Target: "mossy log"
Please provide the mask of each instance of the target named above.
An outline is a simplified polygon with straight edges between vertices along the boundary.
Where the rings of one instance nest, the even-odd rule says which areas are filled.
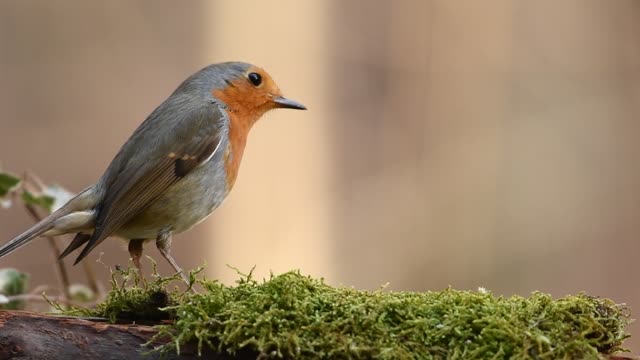
[[[51,360],[64,359],[162,359],[256,359],[259,354],[246,352],[233,357],[226,354],[217,354],[205,349],[199,358],[195,346],[182,346],[180,355],[155,352],[150,352],[151,347],[144,345],[157,333],[152,326],[135,324],[112,324],[96,319],[51,315],[22,311],[0,311],[0,360],[9,359],[47,359]],[[603,359],[616,360],[630,360],[630,357],[607,355]],[[158,340],[154,345],[162,345],[162,340]]]
[[[175,279],[158,277],[143,286],[133,270],[119,270],[113,274],[112,288],[105,300],[94,307],[65,309],[66,316],[46,315],[16,311],[0,312],[0,358],[43,359],[105,358],[110,359],[190,359],[199,357],[209,359],[254,359],[258,358],[293,359],[485,359],[553,360],[558,359],[628,359],[617,355],[624,351],[623,342],[630,335],[624,330],[630,321],[629,309],[610,300],[579,294],[554,300],[550,295],[536,292],[527,297],[499,297],[483,289],[476,291],[443,290],[423,292],[365,291],[327,285],[322,280],[304,276],[296,271],[275,275],[260,282],[243,274],[234,287],[202,278],[197,281],[200,290],[197,294],[177,288],[168,290]]]

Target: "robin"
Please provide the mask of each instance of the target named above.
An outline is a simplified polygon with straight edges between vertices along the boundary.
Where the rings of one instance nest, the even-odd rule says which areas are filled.
[[[0,257],[7,255],[37,237],[76,233],[75,237],[61,255],[60,260],[84,245],[74,264],[78,263],[109,236],[114,235],[129,240],[128,249],[135,266],[139,269],[144,242],[154,240],[159,251],[175,270],[188,282],[187,278],[170,253],[172,236],[187,230],[202,221],[222,203],[234,185],[250,129],[259,118],[269,110],[280,108],[307,110],[304,105],[284,97],[271,76],[261,68],[242,62],[228,62],[208,66],[189,77],[161,104],[153,111],[124,144],[96,184],[89,187],[40,222],[0,247]]]

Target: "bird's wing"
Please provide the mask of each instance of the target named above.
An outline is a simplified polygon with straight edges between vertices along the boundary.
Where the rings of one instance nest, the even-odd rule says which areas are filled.
[[[93,235],[75,262],[76,265],[96,246],[120,227],[147,207],[170,187],[197,167],[210,159],[219,148],[222,141],[226,114],[217,105],[211,104],[196,110],[192,110],[182,115],[157,111],[158,115],[151,115],[134,134],[113,161],[105,176],[105,197],[99,206]],[[166,118],[173,115],[173,119]]]

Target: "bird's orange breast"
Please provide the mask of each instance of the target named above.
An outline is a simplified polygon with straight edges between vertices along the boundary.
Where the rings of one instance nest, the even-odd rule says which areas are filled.
[[[240,164],[245,148],[249,130],[249,126],[246,122],[242,121],[233,113],[229,113],[230,120],[229,137],[229,142],[224,154],[225,168],[227,183],[227,191],[230,191],[236,180]]]
[[[223,102],[227,107],[226,111],[230,119],[229,130],[229,142],[224,154],[225,168],[227,180],[227,190],[231,190],[236,180],[240,164],[246,144],[249,131],[258,118],[265,112],[263,108],[264,100],[257,97],[252,94],[252,90],[245,81],[240,81],[223,89],[213,90],[212,95]]]

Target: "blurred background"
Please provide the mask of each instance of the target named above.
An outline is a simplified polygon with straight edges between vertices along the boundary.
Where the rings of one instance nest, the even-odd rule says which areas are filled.
[[[248,61],[269,70],[286,95],[307,105],[309,112],[273,111],[253,128],[236,187],[227,200],[206,222],[174,239],[173,254],[187,270],[206,263],[206,275],[231,283],[238,277],[226,264],[248,271],[255,264],[258,277],[295,269],[331,282],[371,290],[387,282],[396,290],[476,289],[482,285],[497,294],[526,296],[535,289],[561,296],[583,291],[640,308],[640,289],[635,280],[640,272],[634,264],[640,253],[640,17],[640,1],[507,1],[295,1],[154,1],[65,2],[2,0],[0,4],[0,161],[7,172],[33,171],[46,182],[57,182],[76,192],[96,181],[130,133],[186,77],[210,63],[233,60]],[[30,273],[32,286],[56,282],[50,247],[42,239],[2,260],[1,267],[13,266]],[[126,264],[128,257],[124,243],[115,239],[104,242],[88,259],[103,282],[109,271],[96,261],[102,251],[105,265]],[[0,238],[3,243],[33,223],[21,207],[0,211]],[[73,281],[83,281],[82,267],[71,268]],[[626,343],[635,352],[640,351],[640,337]],[[162,260],[151,242],[145,253]],[[171,269],[159,260],[161,273],[169,274]]]

